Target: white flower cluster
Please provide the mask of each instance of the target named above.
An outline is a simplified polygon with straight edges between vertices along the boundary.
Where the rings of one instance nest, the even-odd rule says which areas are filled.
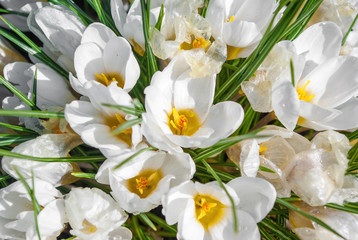
[[[35,1],[17,1],[13,7],[9,1],[0,1],[7,8],[29,13],[28,17],[8,14],[7,19],[22,30],[30,30],[43,44],[42,51],[56,64],[69,73],[68,80],[35,56],[30,56],[31,64],[6,44],[0,47],[7,59],[0,59],[4,78],[29,99],[35,99],[38,110],[63,113],[64,118],[33,118],[26,116],[5,119],[32,130],[37,136],[12,148],[13,155],[4,156],[1,161],[2,170],[17,181],[0,190],[0,239],[55,239],[65,232],[84,240],[124,240],[132,238],[132,229],[122,226],[127,220],[129,214],[135,217],[159,207],[168,225],[178,224],[176,238],[190,240],[230,239],[253,240],[261,238],[258,223],[268,215],[274,206],[276,197],[285,198],[291,197],[293,192],[298,199],[293,205],[327,223],[336,231],[347,239],[358,239],[358,218],[356,214],[325,208],[326,203],[343,204],[347,202],[358,202],[358,180],[354,175],[346,175],[349,161],[347,157],[351,144],[346,136],[337,130],[350,131],[358,129],[358,28],[348,29],[358,12],[358,1],[325,0],[303,32],[296,39],[278,42],[262,63],[253,77],[242,83],[241,95],[245,95],[252,109],[277,119],[286,128],[270,125],[260,132],[265,138],[244,140],[226,149],[227,156],[240,170],[231,170],[234,177],[225,182],[192,180],[200,164],[192,159],[196,156],[236,132],[244,120],[244,108],[235,100],[214,102],[215,93],[222,85],[218,76],[225,61],[238,63],[253,53],[265,35],[279,19],[274,13],[279,5],[276,0],[210,0],[206,7],[203,0],[152,0],[148,10],[149,42],[143,33],[141,1],[110,0],[110,9],[116,30],[98,22],[86,24],[67,6]],[[289,213],[289,225],[301,239],[335,239],[336,235],[300,216],[291,209]],[[52,159],[71,159],[71,153],[82,151],[84,156],[91,155],[80,149],[80,145],[104,156],[103,161],[99,167],[78,161],[48,162]],[[147,52],[149,47],[162,67],[151,76],[137,60]],[[16,96],[4,96],[1,108],[9,110],[31,110],[29,106]],[[84,188],[76,183],[82,170],[92,175],[91,184],[100,188]],[[295,132],[296,125],[322,132],[318,133],[310,140]],[[138,97],[138,85],[142,87],[143,105],[132,96]],[[22,154],[43,160],[22,159]],[[348,33],[348,37],[342,47],[343,36]],[[30,190],[22,183],[25,178]],[[205,7],[206,15],[199,13]]]

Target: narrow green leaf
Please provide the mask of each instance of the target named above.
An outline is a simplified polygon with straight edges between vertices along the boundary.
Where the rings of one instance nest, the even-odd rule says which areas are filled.
[[[3,77],[0,74],[0,80],[1,84],[5,86],[5,87],[17,96],[26,104],[32,109],[35,110],[40,110],[33,101],[29,100],[22,92],[18,90],[8,81]]]
[[[155,231],[157,231],[157,229],[155,225],[154,224],[145,213],[141,213],[138,215],[144,223],[146,223],[149,227]]]
[[[357,14],[348,30],[344,37],[342,41],[342,45],[341,43],[342,47],[345,43],[347,39],[355,24],[358,18],[358,14]]]
[[[138,151],[134,154],[132,155],[128,158],[123,161],[119,164],[114,167],[113,170],[115,170],[119,168],[125,164],[130,161],[137,156],[146,151],[151,150],[156,150],[156,148],[154,147],[146,147],[148,148],[144,148]]]
[[[37,64],[36,64],[34,77],[33,84],[32,102],[36,105],[37,103]]]
[[[161,29],[162,22],[164,15],[164,4],[162,3],[160,10],[159,17],[158,15],[158,20],[155,26],[155,27],[159,32]]]
[[[0,156],[6,156],[16,158],[25,159],[34,161],[45,162],[98,162],[106,160],[107,159],[103,156],[98,156],[72,157],[53,158],[47,157],[35,157],[28,155],[21,154],[9,151],[2,149],[0,149]]]
[[[145,214],[154,222],[160,226],[164,228],[172,233],[177,233],[177,230],[175,225],[171,226],[166,223],[166,221],[156,215],[152,213],[149,212]]]
[[[142,230],[140,226],[139,225],[138,220],[136,215],[132,215],[132,221],[135,231],[137,235],[140,240],[144,240],[146,239]]]
[[[294,87],[295,87],[295,83],[294,68],[292,59],[290,59],[290,66],[291,78],[291,82],[293,86]]]
[[[95,179],[96,174],[95,173],[91,173],[77,172],[72,172],[71,175],[79,178],[84,178]]]
[[[263,166],[259,166],[259,170],[262,171],[272,173],[277,173],[271,169],[267,168]]]
[[[229,199],[231,203],[233,217],[234,223],[234,230],[237,234],[238,230],[238,222],[236,212],[236,207],[233,199],[227,190],[219,176],[218,176],[213,168],[203,159],[201,159],[201,163],[206,167],[208,172],[214,177],[219,184],[220,186],[225,192]]]
[[[289,231],[285,228],[268,218],[264,218],[259,224],[270,230],[271,235],[273,233],[277,235],[280,239],[285,240],[299,240],[299,238],[293,233]]]
[[[66,71],[43,52],[41,48],[39,47],[28,37],[17,28],[1,16],[0,15],[0,19],[6,23],[9,28],[28,44],[28,46],[25,45],[27,44],[22,43],[17,39],[7,33],[2,29],[0,30],[0,34],[7,38],[15,44],[21,47],[30,54],[34,56],[45,63],[49,66],[56,71],[66,79],[68,79],[68,77],[69,73]]]
[[[325,228],[343,239],[346,239],[338,233],[332,228],[328,225],[319,219],[305,212],[304,212],[295,206],[282,199],[278,198],[276,200],[277,204],[278,203],[294,211],[295,211],[305,217]]]
[[[2,8],[0,8],[0,13],[12,14],[25,17],[28,17],[29,14],[28,13],[16,11],[4,9]]]
[[[119,134],[124,131],[131,128],[136,125],[140,124],[142,121],[142,119],[141,118],[138,118],[134,119],[128,120],[119,125],[111,134],[114,135]]]
[[[38,133],[30,129],[23,127],[15,125],[8,124],[6,123],[0,122],[0,126],[8,128],[19,132],[28,133],[34,135],[38,135]]]
[[[15,167],[14,169],[20,180],[24,186],[28,193],[31,199],[33,204],[34,216],[35,224],[37,233],[39,240],[41,240],[41,237],[38,225],[38,218],[37,220],[38,215],[41,210],[41,207],[37,200],[35,196],[35,189],[33,173],[31,178],[32,182],[32,185],[33,189],[30,188],[30,187],[24,178]]]
[[[23,116],[41,118],[65,118],[64,113],[58,112],[41,111],[35,110],[6,110],[0,109],[0,115],[7,116]]]
[[[358,214],[358,208],[351,207],[348,205],[344,205],[344,206],[332,203],[329,203],[324,206],[335,209],[342,211],[349,212],[349,213]]]
[[[23,135],[17,134],[19,135],[13,135],[5,137],[1,136],[0,139],[0,146],[4,146],[16,144],[22,143],[35,138],[39,136],[37,135]]]
[[[232,180],[236,178],[236,177],[228,173],[215,169],[214,171],[216,172],[216,173],[222,180],[223,181],[227,182]],[[203,172],[206,173],[208,172],[207,168],[201,165],[198,164],[196,165],[197,173]]]
[[[142,111],[139,110],[135,108],[123,106],[117,105],[115,105],[104,103],[101,105],[108,107],[117,109],[123,111],[124,113],[140,117],[142,115]]]
[[[210,2],[210,0],[204,0],[204,4],[202,8],[200,10],[200,15],[204,18],[205,18],[208,6]]]

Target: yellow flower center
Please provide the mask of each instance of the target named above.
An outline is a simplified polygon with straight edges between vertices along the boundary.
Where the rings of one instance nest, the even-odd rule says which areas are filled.
[[[197,38],[195,37],[194,36],[191,42],[192,43],[184,42],[180,44],[179,50],[189,50],[198,48],[202,48],[206,51],[211,44],[210,40],[207,40],[202,37]]]
[[[120,74],[116,73],[105,73],[99,74],[95,73],[96,81],[97,81],[102,84],[106,86],[109,86],[112,82],[116,81],[118,86],[118,87],[123,88],[124,86],[124,79]]]
[[[201,126],[198,118],[194,111],[189,109],[179,110],[178,112],[174,107],[172,111],[173,112],[168,115],[168,124],[173,134],[178,135],[185,135],[190,136],[194,134]]]
[[[212,226],[216,224],[222,217],[224,213],[224,208],[227,208],[221,202],[210,196],[197,194],[194,198],[195,203],[195,207],[196,219],[201,223],[205,230],[207,230]]]
[[[82,225],[84,228],[80,230],[83,232],[88,234],[93,233],[97,231],[97,227],[85,219],[84,219],[82,223]]]
[[[113,132],[115,129],[126,121],[122,115],[118,114],[113,115],[115,116],[107,117],[105,120],[106,125],[110,127]],[[130,147],[132,146],[132,128],[130,128],[123,131],[116,135],[117,138],[124,142]]]
[[[308,81],[304,84],[305,85],[299,88],[298,86],[296,90],[297,91],[298,97],[301,100],[306,101],[308,102],[315,97],[315,94],[311,94],[307,93],[307,91],[305,90],[307,86],[310,82],[311,81]]]
[[[141,198],[145,198],[149,196],[156,188],[159,182],[162,178],[163,176],[160,170],[152,170],[148,169],[150,170],[145,170],[136,176],[132,178],[127,180],[127,186],[129,191],[136,194]]]

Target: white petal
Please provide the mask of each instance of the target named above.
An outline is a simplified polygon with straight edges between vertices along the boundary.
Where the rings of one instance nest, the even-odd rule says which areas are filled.
[[[231,135],[241,124],[243,120],[244,116],[244,112],[240,104],[234,102],[229,101],[225,102],[221,102],[211,107],[207,118],[203,124],[202,128],[210,128],[215,131],[211,137],[201,143],[200,148],[211,146],[221,139],[225,138]]]
[[[110,73],[118,73],[124,78],[125,82],[123,89],[124,89],[128,92],[134,87],[140,74],[140,69],[138,64],[131,50],[130,44],[123,38],[119,37],[114,38],[110,39],[104,49],[103,58],[106,71]]]
[[[255,23],[251,22],[236,20],[238,21],[235,21],[224,23],[223,28],[223,39],[226,44],[232,46],[240,48],[244,48],[258,41],[261,36],[261,35],[260,31]]]
[[[340,114],[341,113],[337,110],[324,108],[312,103],[300,100],[300,116],[307,120],[314,121],[322,122],[323,123],[331,120]]]
[[[256,222],[260,222],[270,211],[272,209],[276,199],[276,191],[274,187],[270,183],[263,179],[259,178],[239,177],[229,182],[228,185],[233,188],[236,192],[240,200],[239,206],[238,207],[252,216]]]
[[[126,21],[127,14],[124,9],[123,2],[120,0],[111,0],[111,14],[115,24],[120,33],[123,34],[123,26]]]
[[[88,43],[94,43],[98,45],[102,50],[106,47],[105,46],[109,40],[116,37],[115,33],[109,28],[103,24],[101,23],[96,22],[89,25],[84,32],[81,40],[81,44]]]
[[[284,83],[274,86],[273,90],[272,99],[272,103],[275,114],[280,121],[287,129],[292,130],[295,128],[299,115],[299,101],[297,93],[295,89],[290,82],[286,81]]]

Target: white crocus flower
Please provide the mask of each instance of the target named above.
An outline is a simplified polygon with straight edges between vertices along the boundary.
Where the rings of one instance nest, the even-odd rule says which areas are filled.
[[[320,22],[327,21],[331,21],[337,24],[343,33],[346,34],[358,12],[358,2],[354,0],[324,0],[319,7],[312,17],[307,26],[310,26]]]
[[[171,189],[168,194],[163,197],[163,213],[169,226],[178,222],[178,231],[177,238],[186,240],[219,239],[236,239],[240,240],[255,239],[260,239],[260,235],[256,223],[261,221],[273,207],[276,197],[276,192],[273,186],[265,180],[258,178],[241,177],[235,179],[224,185],[233,199],[235,205],[238,225],[238,231],[234,232],[234,223],[231,203],[225,192],[217,182],[211,182],[206,184],[202,184],[198,182],[194,183],[190,181],[185,182],[178,186]]]
[[[66,195],[65,200],[65,207],[69,223],[73,229],[69,232],[78,237],[75,239],[86,240],[100,240],[104,239],[113,240],[118,239],[127,240],[131,239],[131,233],[128,229],[121,227],[128,217],[126,213],[121,209],[120,205],[111,198],[112,197],[99,189],[93,188],[94,189],[86,188],[72,188],[69,194]],[[122,234],[119,236],[109,237],[114,232]],[[122,238],[118,238],[122,236]]]
[[[347,153],[351,146],[348,139],[342,134],[332,131],[326,131],[316,135],[312,141],[312,145],[310,149],[301,152],[296,155],[293,162],[293,168],[287,174],[287,180],[292,190],[305,202],[312,206],[320,206],[330,202],[341,204],[346,200],[358,202],[358,192],[357,183],[353,182],[349,176],[345,177],[345,173],[348,165]]]
[[[33,96],[33,85],[35,73],[37,73],[37,78],[36,105],[42,110],[46,110],[51,107],[64,107],[66,103],[68,103],[76,99],[72,92],[70,87],[67,81],[55,71],[46,65],[41,63],[34,65],[29,63],[19,62],[15,62],[5,66],[4,71],[4,78],[10,82],[29,99],[31,100]],[[21,110],[31,110],[27,105],[15,95],[14,96],[6,97],[1,104],[4,109]],[[20,117],[20,122],[24,122],[26,127],[39,132],[43,132],[43,128],[40,124],[37,119],[26,117]]]
[[[93,23],[87,27],[83,35],[80,46],[76,50],[74,59],[77,78],[70,75],[70,80],[72,85],[75,90],[85,96],[84,84],[89,81],[95,80],[106,86],[107,86],[114,82],[121,88],[128,92],[133,88],[139,78],[140,72],[139,66],[131,50],[130,44],[123,37],[117,37],[113,31],[101,23]]]
[[[291,189],[287,181],[287,174],[292,168],[295,155],[302,151],[310,149],[311,144],[305,137],[281,127],[273,126],[266,126],[264,130],[260,131],[260,134],[272,136],[265,138],[245,140],[229,148],[226,152],[231,160],[240,167],[240,169],[242,176],[257,177],[263,178],[270,182],[275,188],[279,197],[291,197]],[[270,172],[259,170],[260,165],[272,170],[274,172]]]
[[[66,70],[74,73],[74,53],[77,47],[80,45],[81,39],[85,26],[79,17],[71,10],[67,7],[62,5],[49,5],[31,12],[28,18],[28,24],[29,28],[43,43],[44,52],[46,53],[55,61]],[[35,61],[39,61],[34,58],[31,58]]]
[[[99,182],[106,184],[110,184],[112,191],[112,196],[117,200],[124,210],[131,213],[138,214],[142,212],[147,212],[160,205],[162,196],[168,192],[171,187],[176,186],[183,182],[191,179],[195,172],[195,165],[189,154],[181,153],[176,153],[172,154],[161,152],[149,151],[142,153],[116,170],[115,167],[134,153],[125,154],[115,157],[107,159],[97,173],[96,178]]]
[[[352,240],[354,239],[358,239],[358,216],[354,214],[343,211],[325,207],[312,207],[302,202],[294,202],[293,204],[301,210],[319,219],[328,225],[338,233],[346,239]],[[295,211],[289,210],[289,221],[293,231],[295,232],[300,239],[305,240],[340,240],[343,239],[325,228],[307,218],[303,217]]]
[[[37,9],[47,5],[48,4],[37,0],[18,0],[14,1],[6,0],[0,0],[0,5],[7,10],[11,10],[20,12],[25,14],[25,16],[21,16],[17,14],[1,14],[2,18],[3,17],[13,25],[18,28],[22,31],[29,31],[26,14],[28,14]],[[0,24],[0,26],[3,27],[8,28],[7,24],[5,24],[1,19]]]
[[[213,101],[215,86],[215,76],[194,79],[189,76],[191,71],[189,65],[182,56],[178,56],[161,72],[157,72],[153,77],[150,86],[145,89],[146,99],[145,98],[146,113],[142,113],[143,121],[143,134],[150,144],[162,150],[173,151],[182,151],[180,147],[197,147],[202,148],[211,146],[221,139],[227,137],[235,131],[240,125],[243,119],[244,113],[241,105],[235,102],[228,101],[212,105]]]
[[[35,229],[35,223],[33,205],[32,200],[22,182],[18,181],[0,190],[0,238],[9,239],[20,239],[18,240],[27,239],[37,239],[37,233]],[[38,219],[38,224],[41,236],[41,239],[47,240],[54,239],[61,233],[65,226],[64,223],[68,221],[64,209],[64,204],[61,193],[53,186],[49,183],[35,178],[34,181],[34,194],[37,201],[42,209],[37,217]],[[33,188],[31,178],[27,182],[31,188]]]
[[[69,162],[53,162],[51,163],[34,161],[5,156],[3,156],[1,164],[3,170],[16,179],[20,179],[15,170],[16,168],[24,178],[29,178],[33,175],[54,185],[61,185],[68,184],[67,178],[70,173],[76,170],[79,171],[77,164],[67,163]],[[24,142],[13,148],[12,152],[37,157],[67,157],[70,150],[83,142],[77,134],[44,134],[34,139]]]
[[[143,32],[142,18],[142,14],[140,0],[134,0],[129,9],[127,13],[125,6],[122,0],[111,0],[111,11],[115,24],[121,35],[127,39],[132,45],[134,49],[138,54],[143,55],[145,50],[145,42]],[[165,0],[153,0],[150,4],[149,26],[154,26],[157,22],[161,6],[161,4],[165,2]]]
[[[261,67],[263,78],[257,77],[241,85],[254,109],[262,102],[268,102],[272,104],[260,109],[261,112],[274,111],[276,116],[287,129],[293,130],[296,124],[318,130],[332,129],[337,130],[344,130],[356,128],[358,124],[354,116],[358,116],[357,100],[355,97],[358,91],[358,59],[351,56],[339,56],[342,38],[342,33],[334,23],[324,22],[310,27],[292,42],[286,41],[279,43],[272,51]],[[293,84],[290,72],[290,59],[293,61],[295,82]]]
[[[227,59],[229,60],[237,58],[243,58],[249,56],[257,46],[263,35],[269,23],[273,16],[273,12],[277,4],[275,0],[235,0],[231,1],[211,0],[209,3],[205,19],[212,25],[212,36],[215,38],[222,38],[227,47]]]
[[[187,0],[183,1],[179,0],[167,0],[164,5],[165,9],[165,14],[163,20],[162,26],[160,31],[153,27],[150,34],[150,43],[154,54],[159,58],[165,60],[170,59],[179,54],[184,55],[190,65],[192,71],[190,76],[197,78],[208,76],[219,73],[222,65],[226,59],[226,46],[223,42],[220,37],[212,39],[212,27],[208,21],[198,14],[198,8],[203,7],[204,0]]]
[[[107,87],[95,81],[91,81],[86,84],[86,91],[85,95],[88,96],[90,101],[73,101],[69,104],[66,105],[65,112],[66,119],[74,131],[79,134],[84,142],[89,145],[100,149],[105,155],[113,155],[125,151],[134,150],[141,141],[142,137],[140,130],[140,126],[136,125],[113,136],[112,132],[119,126],[129,120],[137,118],[113,107],[104,106],[103,104],[107,104],[124,106],[134,108],[131,97],[122,89],[118,87],[116,82],[114,82]]]

